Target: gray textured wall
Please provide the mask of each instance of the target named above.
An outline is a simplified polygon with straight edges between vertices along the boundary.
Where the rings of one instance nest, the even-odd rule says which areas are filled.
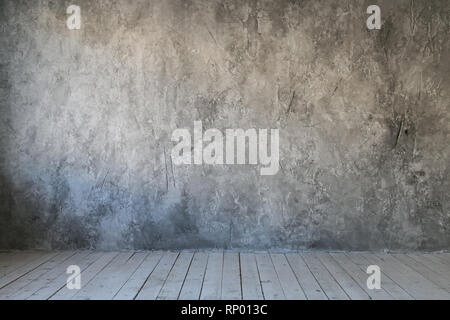
[[[214,1],[206,0],[70,1],[46,0],[34,1],[0,0],[0,248],[61,248],[74,247],[112,249],[191,248],[204,247],[245,248],[422,249],[450,249],[450,0],[357,1],[353,0]],[[173,166],[170,155],[174,128],[192,128],[194,120],[202,120],[205,128],[280,128],[280,170],[276,176],[261,176],[257,167],[245,165],[225,166]],[[366,30],[366,7],[371,4],[382,6],[383,30]],[[66,7],[71,4],[81,5],[82,27],[78,32],[66,28]]]

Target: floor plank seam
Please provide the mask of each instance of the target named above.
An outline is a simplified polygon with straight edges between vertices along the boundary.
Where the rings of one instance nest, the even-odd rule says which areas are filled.
[[[303,287],[300,280],[299,280],[297,275],[294,269],[291,264],[291,262],[286,255],[287,254],[282,254],[284,255],[287,262],[295,277],[297,282],[302,290],[305,296],[306,300],[309,300],[305,288],[303,288]]]
[[[238,254],[239,268],[240,283],[241,299],[242,301],[244,298],[243,287],[242,274],[241,257],[241,253],[239,252]]]
[[[159,258],[157,263],[156,263],[154,267],[148,275],[145,280],[140,287],[135,295],[132,300],[136,300],[137,297],[142,290],[145,285],[150,277],[161,261],[164,256],[164,254],[161,254]]]
[[[259,283],[261,290],[263,300],[267,300],[266,299],[264,292],[263,286],[262,284],[261,277],[258,264],[257,261],[256,256],[257,255],[253,254],[252,255],[255,261],[257,271],[258,275]]]
[[[60,288],[44,300],[51,300],[51,298],[57,294],[65,287],[66,287],[67,284],[65,283],[60,287],[58,287]],[[81,273],[89,268],[92,264],[96,262],[96,260],[94,260],[85,267],[81,270]]]
[[[91,279],[85,284],[85,286],[91,283],[95,278],[98,275],[106,269],[112,262],[113,261],[118,257],[120,253],[118,253],[113,256],[99,271],[95,273]],[[75,293],[75,294],[71,296],[71,299],[73,299],[79,294],[80,290]]]
[[[347,291],[343,288],[341,284],[336,278],[326,265],[320,258],[316,258],[322,265],[329,274],[336,284],[338,285],[348,298],[349,300],[353,300],[352,299]]]
[[[1,287],[0,286],[0,290],[20,279],[24,277],[26,275],[32,272],[38,268],[52,259],[60,254],[61,253],[58,253],[52,256],[47,260],[46,260],[37,266],[16,278],[10,282],[9,282]],[[10,274],[14,272],[13,270]],[[5,277],[7,277],[6,275]]]
[[[113,296],[111,300],[115,300],[114,299],[122,289],[132,277],[136,272],[139,268],[145,261],[150,254],[151,253],[147,253],[144,258],[141,262],[134,270],[130,275],[123,283],[117,291]],[[133,256],[137,253],[135,252],[134,251]],[[131,258],[131,257],[126,261],[128,262]]]
[[[281,289],[283,293],[284,298],[287,299],[287,296],[285,290],[282,285],[281,282],[280,278],[277,271],[275,267],[275,265],[272,258],[272,254],[269,253],[270,260],[275,271],[275,273],[277,277],[278,281],[280,284]]]
[[[310,273],[314,278],[316,282],[320,288],[321,290],[325,295],[328,301],[330,298],[326,291],[327,290],[324,290],[323,286],[318,280],[316,276],[312,271],[310,267],[303,257],[302,254],[298,254],[305,264],[308,269]]]
[[[194,260],[195,255],[197,251],[194,251],[194,253],[191,258],[189,264],[188,269],[187,267],[186,273],[184,277],[183,281],[177,296],[176,300],[179,300],[179,298],[183,289],[187,277],[190,269]]]

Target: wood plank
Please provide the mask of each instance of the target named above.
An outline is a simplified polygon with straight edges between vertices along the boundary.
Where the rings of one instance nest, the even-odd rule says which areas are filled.
[[[43,253],[35,252],[16,252],[14,253],[5,254],[5,260],[1,262],[0,269],[0,279],[5,276],[15,271],[19,268],[29,263],[43,255]]]
[[[179,295],[193,257],[193,252],[181,252],[178,257],[163,286],[161,290],[158,295],[157,300],[176,300]]]
[[[241,272],[242,284],[242,292],[244,300],[263,300],[264,298],[263,294],[257,266],[255,254],[251,253],[240,253]]]
[[[164,284],[166,279],[176,260],[179,254],[178,252],[166,252],[159,262],[158,264],[141,289],[136,297],[137,300],[155,300]]]
[[[443,260],[444,259],[447,262],[444,264],[449,265],[450,265],[450,253],[445,253],[447,252],[443,253],[440,254]]]
[[[88,285],[93,278],[100,272],[110,263],[112,262],[114,258],[118,255],[118,252],[110,252],[103,255],[96,261],[90,265],[84,270],[82,270],[81,275],[81,283],[82,287]],[[50,297],[50,300],[69,300],[73,298],[80,290],[71,290],[64,286],[60,290]]]
[[[401,300],[414,300],[414,298],[410,295],[400,286],[387,275],[381,267],[381,285],[384,290],[393,298],[390,299]],[[367,272],[367,267],[371,265],[379,265],[376,255],[370,254],[350,253],[346,255],[363,270],[366,274],[366,281],[369,276],[366,272]],[[378,291],[376,288],[370,291]],[[366,259],[370,257],[371,260]]]
[[[241,283],[240,267],[239,254],[237,253],[229,252],[225,252],[224,254],[222,286],[222,291],[221,295],[222,299],[227,300],[242,300]]]
[[[75,251],[69,251],[65,252],[61,252],[45,262],[41,264],[23,276],[4,287],[0,291],[0,299],[5,300],[14,299],[14,296],[20,294],[20,290],[22,290],[28,285],[35,280],[38,279],[52,269],[75,254]]]
[[[143,261],[148,254],[144,252],[127,252],[125,253],[121,253],[103,270],[88,284],[84,286],[73,298],[77,300],[111,300]]]
[[[443,276],[429,268],[425,265],[414,259],[405,254],[392,254],[393,257],[422,275],[424,277],[434,283],[434,284],[447,291],[450,292],[450,277]]]
[[[145,253],[127,253],[55,252],[46,253],[40,252],[0,252],[0,272],[7,273],[0,277],[0,299],[134,299],[225,299],[229,300],[252,299],[326,299],[328,294],[330,299],[450,299],[450,255],[444,253],[416,254],[377,254],[349,253],[273,254],[263,253],[259,254],[226,252],[166,253],[159,252]],[[68,276],[65,272],[67,265],[79,265],[82,270],[82,290],[68,290],[65,283]],[[369,290],[366,285],[366,267],[372,264],[379,265],[382,272],[382,290]]]
[[[15,255],[15,253],[8,253],[10,254],[4,253],[0,253],[0,279],[4,273],[5,274],[6,274],[6,270],[11,266],[11,261],[12,259]]]
[[[1,278],[0,279],[0,289],[6,286],[12,282],[25,275],[57,255],[59,252],[49,252],[47,253],[41,252],[33,259],[27,263],[16,268]]]
[[[440,263],[444,264],[446,267],[450,268],[450,260],[448,259],[447,258],[444,253],[432,253],[431,255],[440,261]]]
[[[379,266],[388,276],[412,296],[417,299],[421,299],[425,300],[430,299],[450,299],[450,294],[437,286],[412,269],[399,262],[389,255],[387,254],[375,254],[379,259]]]
[[[344,290],[351,300],[370,300],[370,297],[362,288],[342,267],[327,253],[321,254],[315,254],[316,258],[321,261],[325,268],[327,269],[334,279],[340,286]]]
[[[24,300],[31,296],[32,294],[41,289],[57,278],[57,277],[66,272],[68,266],[73,265],[81,259],[91,253],[84,251],[86,252],[77,252],[71,256],[67,259],[56,265],[45,273],[38,277],[23,288],[13,296],[13,299],[20,300]]]
[[[131,300],[135,299],[139,291],[152,273],[164,254],[161,252],[150,252],[147,256],[144,261],[137,269],[115,296],[113,300]]]
[[[256,259],[257,265],[260,277],[261,284],[264,297],[267,300],[279,300],[286,299],[282,288],[273,264],[269,254],[267,253],[256,253]]]
[[[286,298],[290,300],[306,300],[306,296],[297,280],[297,279],[286,258],[284,254],[271,254],[271,258],[275,268],[277,275]]]
[[[4,261],[6,261],[10,260],[12,256],[13,256],[18,253],[16,252],[5,252],[1,251],[0,254],[0,267]]]
[[[317,280],[327,296],[331,300],[348,300],[349,298],[339,285],[321,263],[313,254],[300,254],[309,268],[311,272]]]
[[[285,255],[294,273],[308,300],[326,300],[328,299],[326,295],[319,284],[314,276],[311,272],[301,256],[296,253],[289,253]]]
[[[450,267],[442,263],[441,261],[434,257],[430,254],[408,254],[408,256],[421,263],[430,269],[437,273],[446,278],[450,273]]]
[[[46,300],[48,299],[65,286],[66,286],[69,275],[66,273],[67,269],[61,273],[53,280],[47,281],[42,287],[26,299],[31,300]],[[105,253],[97,252],[87,252],[87,255],[84,256],[80,253],[79,258],[75,258],[66,265],[75,265],[79,266],[82,272],[93,263],[102,257]],[[82,282],[83,284],[83,277]]]
[[[206,269],[208,258],[208,253],[204,252],[196,252],[191,263],[190,267],[183,285],[178,300],[198,300],[200,297],[201,290]]]
[[[17,263],[17,261],[23,261],[24,257],[21,258],[17,256],[21,254],[16,252],[12,252],[10,253],[0,253],[0,278],[8,273],[9,270],[14,270],[14,263]],[[22,253],[22,256],[25,256],[25,253]]]
[[[394,299],[383,287],[379,290],[370,290],[367,286],[367,279],[369,276],[366,272],[366,266],[361,266],[350,259],[346,254],[342,253],[330,253],[330,255],[358,284],[370,297],[373,300],[390,300]]]
[[[434,269],[438,272],[445,272],[446,274],[450,273],[450,265],[443,259],[441,254],[429,253],[425,254],[424,253],[424,257],[429,259],[430,260],[435,263],[436,269]]]
[[[211,252],[208,256],[208,261],[206,269],[201,293],[200,300],[217,300],[221,298],[222,286],[223,259],[223,252]]]

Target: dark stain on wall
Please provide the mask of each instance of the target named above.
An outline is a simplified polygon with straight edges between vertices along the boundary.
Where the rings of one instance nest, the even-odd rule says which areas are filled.
[[[382,10],[382,30],[366,30],[368,1],[308,0],[262,1],[203,0],[73,1],[40,0],[34,1],[0,0],[0,248],[95,248],[99,249],[256,248],[371,250],[438,250],[450,247],[450,1],[424,0],[376,1]],[[280,132],[280,170],[275,176],[260,176],[258,167],[246,165],[224,166],[193,165],[175,166],[171,158],[171,133],[177,128],[191,128],[195,120],[202,120],[205,128],[278,128]],[[81,6],[82,30],[66,29],[66,8],[73,3]]]

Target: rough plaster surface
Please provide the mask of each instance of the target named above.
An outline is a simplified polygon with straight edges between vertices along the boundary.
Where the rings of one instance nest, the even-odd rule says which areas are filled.
[[[450,248],[450,1],[341,1],[294,0],[288,1],[147,0],[131,1],[34,1],[0,0],[0,248],[59,248],[136,249],[221,247],[225,248],[352,249],[436,250]],[[205,128],[278,128],[280,132],[280,170],[276,176],[260,176],[258,166],[172,166],[170,134],[177,128],[191,128],[195,120],[202,120]],[[366,27],[366,7],[376,2],[382,9],[383,30],[368,31]],[[81,6],[82,28],[77,32],[66,28],[66,9],[71,3]]]

